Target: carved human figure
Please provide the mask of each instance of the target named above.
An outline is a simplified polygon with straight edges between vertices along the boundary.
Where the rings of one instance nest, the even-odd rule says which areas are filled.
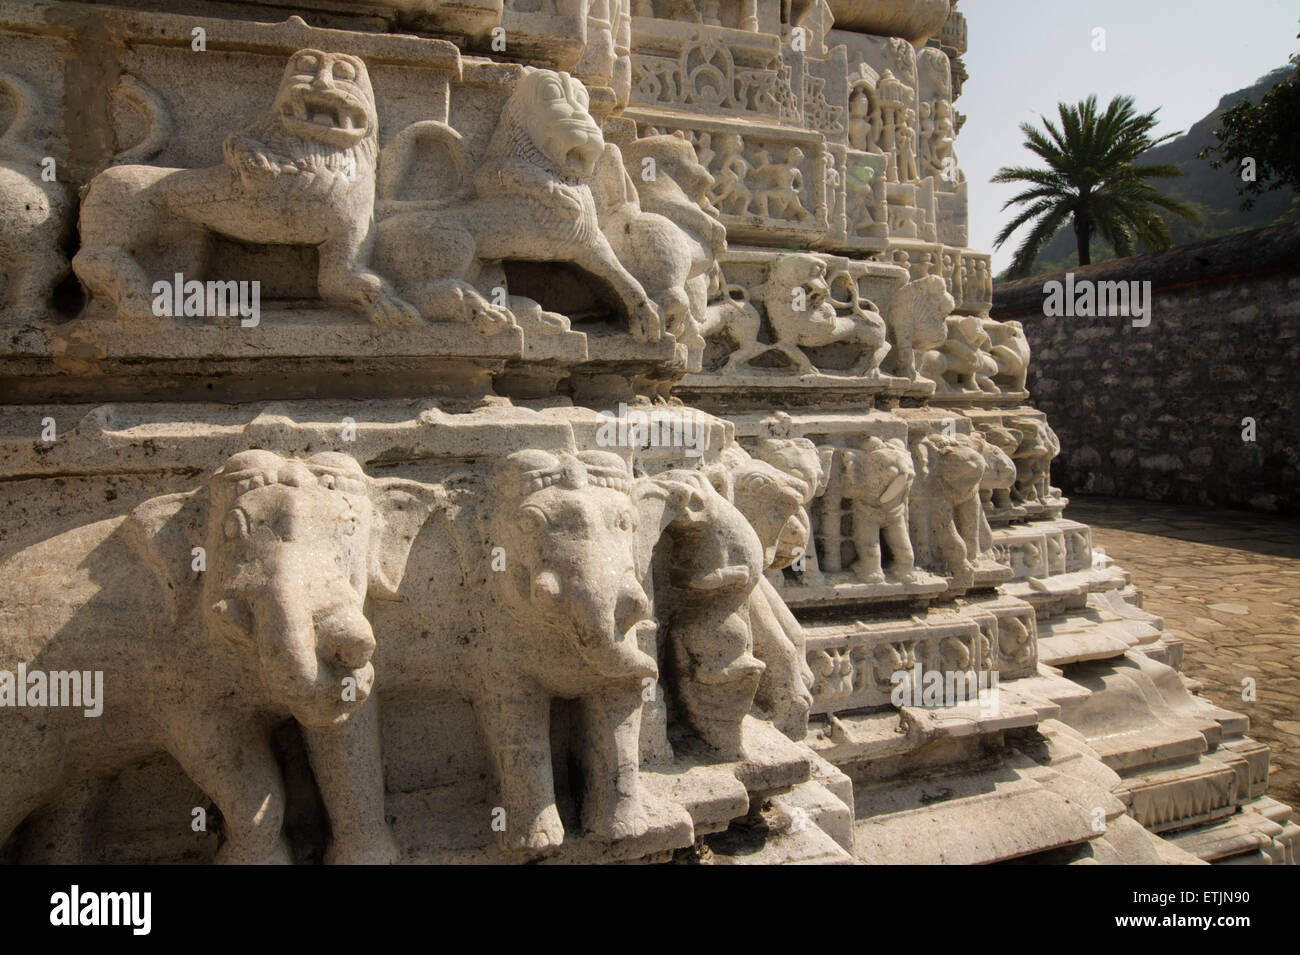
[[[914,445],[914,454],[921,507],[913,526],[918,564],[950,577],[964,578],[974,571],[979,549],[980,486],[986,467],[983,454],[962,436],[930,434]]]
[[[830,296],[826,262],[813,254],[787,253],[779,256],[772,264],[762,290],[762,299],[773,338],[770,348],[786,356],[800,374],[811,374],[817,371],[808,357],[801,349],[839,343],[859,346],[862,352],[848,374],[865,375],[878,370],[879,362],[887,350],[884,322],[876,312],[864,308],[860,298],[846,307],[847,314],[840,314]]]
[[[744,155],[745,144],[739,133],[719,134],[717,148],[718,170],[715,176],[715,184],[710,194],[713,202],[721,212],[736,215],[744,215],[748,213],[753,197],[752,193],[746,184],[751,170],[751,165]]]
[[[761,185],[754,197],[754,212],[761,217],[803,221],[813,217],[803,205],[799,194],[803,187],[803,176],[799,166],[805,156],[797,146],[790,146],[785,163],[772,161],[767,150],[759,150],[755,155],[755,163],[752,173],[753,179]]]
[[[897,127],[895,133],[897,144],[897,165],[900,182],[911,182],[920,178],[916,157],[916,135],[915,128],[917,121],[916,111],[908,109],[903,114],[903,120]]]
[[[375,706],[366,703],[375,681],[375,637],[362,609],[367,598],[393,598],[412,538],[441,498],[438,489],[400,479],[369,479],[350,456],[324,452],[300,461],[259,449],[233,455],[200,489],[148,499],[123,516],[75,528],[15,553],[0,565],[0,656],[39,672],[103,672],[102,718],[87,719],[79,709],[49,707],[36,722],[19,709],[0,707],[0,844],[29,813],[85,776],[109,772],[164,749],[221,810],[224,837],[217,862],[291,862],[282,830],[286,791],[268,733],[275,721],[292,716],[301,724],[334,840],[327,862],[394,862],[397,852],[384,815]]]
[[[856,559],[851,569],[864,583],[884,583],[889,578],[899,582],[913,582],[919,579],[909,533],[909,497],[915,476],[915,469],[905,444],[898,440],[884,441],[872,435],[857,449],[845,449],[841,457],[843,471],[840,495],[851,503],[852,533]],[[881,542],[889,551],[888,567],[882,567]]]
[[[317,247],[319,262],[317,285],[323,302],[360,308],[376,323],[415,323],[419,314],[366,264],[372,237],[377,149],[377,112],[365,64],[355,56],[304,49],[291,55],[274,102],[265,116],[243,132],[230,135],[223,144],[224,163],[205,169],[178,169],[132,165],[111,167],[93,178],[80,210],[81,247],[71,263],[80,280],[94,293],[112,300],[121,319],[138,324],[153,324],[153,282],[176,273],[204,276],[213,235],[250,243]]]
[[[863,175],[859,175],[858,171],[850,171],[847,178],[846,195],[846,214],[849,229],[853,234],[862,235],[876,225],[874,207],[876,199],[871,181],[876,171],[866,166],[862,171]]]
[[[12,102],[13,118],[0,135],[0,252],[0,270],[7,281],[0,321],[7,324],[25,324],[43,316],[56,286],[67,273],[68,261],[62,250],[69,228],[72,202],[67,189],[57,180],[54,159],[46,159],[37,148],[35,126],[44,112],[42,99],[30,85],[12,74],[0,73],[0,91]]]
[[[607,143],[589,111],[589,96],[582,83],[565,73],[525,66],[479,163],[472,165],[459,134],[444,124],[432,121],[414,124],[395,139],[393,163],[400,167],[415,138],[439,138],[466,177],[446,200],[408,202],[387,197],[377,232],[376,263],[429,319],[467,321],[486,331],[514,324],[509,310],[488,300],[476,285],[485,262],[515,260],[569,263],[607,283],[623,306],[631,335],[639,341],[658,341],[661,335],[661,315],[641,284],[619,259],[600,227],[592,183]]]
[[[868,88],[865,83],[859,83],[853,87],[849,102],[849,112],[848,135],[851,148],[862,151],[872,151],[876,149],[879,130],[875,122]]]

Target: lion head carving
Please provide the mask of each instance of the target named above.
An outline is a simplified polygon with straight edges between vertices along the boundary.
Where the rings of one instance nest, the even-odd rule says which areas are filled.
[[[303,48],[290,56],[274,101],[267,114],[243,133],[245,137],[262,146],[283,171],[330,171],[351,180],[359,176],[370,178],[376,165],[378,120],[373,90],[364,61],[350,55]],[[284,170],[285,161],[292,160],[295,170]]]
[[[583,83],[566,73],[530,67],[525,67],[521,78],[507,104],[499,130],[509,130],[513,135],[513,151],[539,151],[547,166],[566,177],[578,181],[590,180],[606,144],[599,127],[589,112],[589,97]]]

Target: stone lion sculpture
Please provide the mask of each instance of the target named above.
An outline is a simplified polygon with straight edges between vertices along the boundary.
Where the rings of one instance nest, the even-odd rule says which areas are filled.
[[[820,467],[811,476],[811,482],[800,474],[748,456],[737,446],[724,451],[734,503],[754,529],[763,547],[766,571],[779,572],[795,563],[810,547],[811,521],[807,508],[821,478]],[[764,576],[755,590],[748,609],[755,655],[765,666],[754,697],[755,705],[770,715],[775,726],[794,740],[806,736],[814,676],[806,660],[803,628],[785,604],[769,576]],[[814,445],[806,439],[789,439],[804,442],[812,451],[812,461],[819,461]]]
[[[705,320],[711,273],[718,257],[726,250],[726,231],[709,204],[708,191],[715,180],[698,160],[693,145],[678,133],[640,138],[625,144],[623,150],[608,143],[597,170],[597,207],[601,228],[617,255],[660,307],[666,329],[688,350],[687,370],[699,370],[705,342],[700,330]]]
[[[978,316],[963,315],[947,317],[947,337],[941,345],[924,353],[921,360],[921,371],[935,382],[937,393],[976,392],[994,394],[1000,391],[991,378],[997,373],[998,364],[987,350],[990,340]]]
[[[0,268],[8,279],[3,312],[5,322],[17,324],[36,320],[44,311],[57,284],[67,273],[68,261],[61,248],[67,233],[72,202],[66,188],[58,182],[42,179],[42,156],[32,144],[34,128],[43,108],[39,95],[25,82],[7,73],[0,73],[0,89],[13,102],[13,118],[0,137],[0,221],[5,225],[0,235]]]
[[[787,253],[779,256],[772,264],[762,290],[762,299],[774,340],[770,348],[786,356],[800,374],[815,374],[817,370],[802,349],[837,344],[856,346],[862,351],[848,373],[854,375],[870,374],[877,369],[887,349],[884,321],[874,312],[862,308],[859,300],[850,303],[847,314],[840,314],[831,298],[825,261],[815,255],[800,253]]]
[[[662,527],[666,564],[670,569],[667,588],[656,593],[657,612],[671,614],[671,627],[666,638],[666,680],[679,715],[714,760],[744,759],[742,721],[750,709],[766,665],[756,657],[751,612],[763,578],[765,548],[750,523],[730,499],[728,472],[724,467],[710,475],[698,470],[673,469],[648,479],[642,498],[642,521],[649,531]]]
[[[871,435],[859,449],[846,449],[842,456],[842,496],[851,501],[853,543],[857,555],[852,570],[865,583],[884,583],[887,579],[881,552],[882,540],[889,553],[888,577],[899,582],[913,582],[918,579],[914,554],[909,535],[909,496],[916,475],[912,459],[905,445],[899,440],[885,441]]]
[[[206,270],[209,243],[213,234],[248,243],[318,247],[318,291],[323,302],[358,308],[379,323],[417,323],[420,317],[365,263],[372,237],[377,153],[377,116],[374,97],[365,64],[355,56],[304,49],[291,54],[274,101],[263,119],[224,140],[222,164],[197,170],[131,165],[111,167],[92,179],[80,210],[81,247],[71,265],[91,292],[111,299],[123,320],[148,323],[152,315],[152,278],[170,278],[175,271],[200,278]]]
[[[638,280],[623,266],[600,226],[592,184],[607,143],[589,111],[588,95],[582,83],[566,73],[526,67],[506,104],[482,160],[472,173],[458,133],[444,126],[441,133],[454,165],[473,181],[461,183],[446,202],[385,201],[377,233],[376,260],[381,271],[392,277],[403,293],[428,319],[467,321],[483,329],[513,325],[515,319],[504,305],[489,301],[475,284],[486,262],[513,260],[570,263],[608,285],[625,308],[632,337],[642,341],[660,340],[660,312]],[[444,124],[417,124],[423,131]]]
[[[0,844],[32,812],[84,778],[111,772],[164,749],[221,810],[223,838],[218,863],[291,862],[282,830],[286,791],[268,733],[275,721],[292,716],[300,722],[333,833],[327,862],[393,861],[396,849],[382,812],[366,813],[382,790],[374,708],[364,704],[373,686],[375,637],[362,609],[367,597],[393,597],[412,539],[440,498],[432,489],[405,480],[368,478],[350,456],[326,452],[298,461],[265,450],[236,453],[198,490],[148,499],[125,515],[70,530],[13,554],[0,567],[0,669],[103,675],[102,718],[87,718],[80,709],[0,707]],[[352,751],[364,754],[360,766],[350,761]]]
[[[971,442],[968,436],[932,434],[922,439],[914,448],[921,507],[914,526],[917,562],[946,576],[962,579],[971,577],[979,552],[980,485],[986,468],[984,455]]]
[[[929,381],[920,372],[918,357],[942,345],[948,334],[946,319],[957,306],[942,277],[935,275],[928,275],[910,282],[896,292],[885,307],[885,317],[891,332],[893,346],[884,368],[891,374],[914,381]]]
[[[996,364],[996,371],[992,376],[993,383],[1005,392],[1023,392],[1026,388],[1026,379],[1030,356],[1030,347],[1022,323],[1015,321],[1001,322],[985,318],[982,322],[983,330],[989,339],[988,352]]]

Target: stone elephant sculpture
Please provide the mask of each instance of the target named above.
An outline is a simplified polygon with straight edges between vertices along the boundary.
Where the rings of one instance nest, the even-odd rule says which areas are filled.
[[[553,699],[579,700],[586,776],[582,815],[583,828],[598,839],[615,840],[643,835],[649,827],[638,784],[640,723],[645,682],[658,677],[657,659],[643,648],[655,630],[641,576],[636,484],[624,459],[610,452],[561,453],[525,449],[500,460],[489,478],[470,475],[448,482],[453,506],[445,521],[430,522],[412,548],[398,603],[376,605],[372,614],[379,645],[375,665],[383,677],[384,695],[415,699],[458,698],[471,703],[495,772],[499,806],[505,809],[505,827],[496,834],[505,849],[539,855],[560,846],[565,836],[553,787],[550,714]]]
[[[63,246],[70,230],[70,214],[75,204],[64,184],[43,177],[45,158],[33,144],[33,129],[46,109],[38,95],[27,83],[10,74],[0,72],[0,92],[13,102],[13,119],[0,134],[0,252],[0,270],[5,274],[7,285],[0,321],[14,325],[33,321],[42,316],[49,305],[55,288],[70,268]]]
[[[931,434],[918,441],[913,450],[922,505],[918,510],[919,519],[913,522],[914,544],[919,564],[950,577],[965,578],[973,573],[979,550],[980,487],[986,468],[984,455],[971,444],[968,437]]]
[[[1015,418],[1010,423],[1012,429],[1020,433],[1021,439],[1012,456],[1017,469],[1017,478],[1013,494],[1022,504],[1046,504],[1054,497],[1050,483],[1050,463],[1060,452],[1060,441],[1050,425],[1043,421],[1031,418]]]
[[[872,435],[858,448],[843,451],[843,496],[851,502],[854,547],[857,555],[853,570],[859,579],[867,583],[884,583],[887,578],[881,552],[883,542],[889,553],[888,576],[899,582],[915,582],[919,577],[909,533],[909,499],[916,472],[910,455],[900,441],[886,441]]]
[[[284,785],[268,736],[272,725],[291,716],[300,722],[333,833],[327,861],[390,861],[395,848],[382,814],[366,815],[363,789],[380,776],[356,775],[345,754],[358,750],[377,760],[377,728],[372,707],[363,705],[372,689],[374,636],[363,610],[367,595],[393,596],[411,541],[438,500],[431,490],[407,481],[370,479],[348,455],[322,452],[302,461],[257,449],[233,455],[197,490],[151,498],[124,515],[73,529],[19,551],[0,564],[0,680],[20,666],[30,674],[103,673],[102,717],[88,718],[81,709],[0,707],[0,844],[32,812],[88,776],[106,775],[160,749],[168,751],[222,812],[224,835],[217,862],[290,862],[283,833]]]
[[[993,507],[994,494],[998,492],[1005,494],[1014,486],[1017,475],[1016,467],[1008,453],[996,443],[983,435],[971,435],[972,446],[979,450],[985,460],[985,472],[980,484],[980,504],[978,541],[980,554],[987,553],[992,547],[992,530],[986,513]]]

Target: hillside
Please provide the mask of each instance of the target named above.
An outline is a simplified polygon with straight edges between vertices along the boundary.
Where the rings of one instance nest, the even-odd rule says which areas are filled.
[[[1287,217],[1294,221],[1300,218],[1300,203],[1289,189],[1262,194],[1251,211],[1242,211],[1236,188],[1238,173],[1230,168],[1212,169],[1208,161],[1196,158],[1200,150],[1217,142],[1213,135],[1220,114],[1245,97],[1257,103],[1264,93],[1291,72],[1294,67],[1286,66],[1273,71],[1249,87],[1224,96],[1214,111],[1196,123],[1183,135],[1151,150],[1142,157],[1143,163],[1171,163],[1184,170],[1185,176],[1175,180],[1155,180],[1154,184],[1163,192],[1196,206],[1203,216],[1199,222],[1187,222],[1175,216],[1165,215],[1176,246],[1232,233],[1267,227]],[[1076,241],[1072,230],[1067,224],[1043,250],[1030,274],[1035,275],[1065,270],[1077,264]],[[1100,238],[1093,238],[1092,262],[1100,262],[1114,257],[1114,250]],[[1010,239],[1011,248],[1022,237],[1023,231]]]

